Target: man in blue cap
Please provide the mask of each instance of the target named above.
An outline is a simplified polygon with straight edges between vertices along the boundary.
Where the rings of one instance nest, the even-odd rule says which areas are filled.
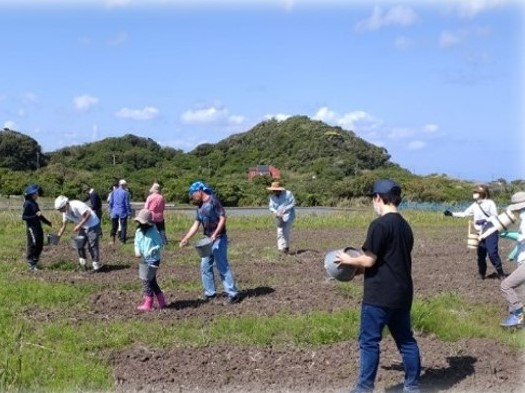
[[[228,241],[226,227],[226,216],[224,208],[213,192],[211,188],[201,181],[196,181],[188,188],[189,195],[193,202],[197,207],[194,223],[180,242],[179,246],[182,247],[188,244],[189,240],[198,230],[199,226],[203,226],[203,233],[213,241],[212,254],[209,256],[201,258],[201,277],[204,289],[204,300],[208,301],[216,297],[216,290],[213,267],[214,263],[216,263],[224,289],[229,299],[230,304],[238,303],[241,299],[228,261],[227,254]]]
[[[44,236],[41,222],[43,222],[51,227],[52,223],[42,215],[37,200],[40,193],[40,187],[36,184],[31,184],[24,190],[24,200],[22,218],[26,222],[27,246],[27,261],[29,268],[33,271],[39,270],[37,264],[43,248]]]
[[[411,256],[414,240],[412,231],[409,225],[399,212],[398,207],[401,201],[401,187],[391,179],[381,179],[374,182],[372,189],[367,195],[372,199],[373,209],[379,217],[372,221],[369,226],[365,242],[362,247],[363,255],[353,257],[341,251],[336,256],[340,263],[355,266],[364,274],[364,288],[361,312],[361,321],[359,338],[360,356],[360,371],[357,383],[352,393],[373,392],[380,356],[380,344],[384,327],[387,326],[401,354],[405,371],[403,392],[419,392],[419,384],[421,367],[419,349],[411,328],[411,308],[413,297],[413,285],[411,273],[412,260]]]

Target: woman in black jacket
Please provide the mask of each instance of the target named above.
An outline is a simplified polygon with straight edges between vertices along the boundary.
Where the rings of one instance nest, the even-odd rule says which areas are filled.
[[[27,261],[29,268],[33,271],[38,270],[37,266],[40,255],[43,249],[44,236],[41,222],[43,222],[51,227],[52,223],[42,215],[38,204],[36,201],[39,195],[40,187],[35,184],[31,184],[24,190],[24,195],[25,199],[23,207],[22,219],[26,222],[27,244]]]

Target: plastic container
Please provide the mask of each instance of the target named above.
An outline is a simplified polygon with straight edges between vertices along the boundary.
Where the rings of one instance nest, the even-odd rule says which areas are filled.
[[[47,239],[48,246],[49,245],[58,245],[59,241],[60,238],[55,234],[48,234]]]
[[[157,272],[158,268],[157,266],[154,266],[141,262],[139,264],[139,277],[141,280],[145,280],[150,281],[154,278]]]
[[[86,237],[84,236],[73,236],[71,239],[71,244],[73,248],[78,250],[84,248],[86,240]]]
[[[357,269],[356,267],[348,265],[340,264],[336,262],[336,255],[339,251],[343,251],[349,255],[353,257],[357,256],[362,255],[362,251],[353,247],[347,247],[347,248],[335,250],[328,252],[325,256],[324,261],[324,265],[325,269],[329,276],[339,281],[349,281],[353,279],[356,273]]]
[[[212,254],[212,250],[213,242],[210,237],[206,237],[199,240],[195,243],[195,249],[196,249],[199,256],[203,258],[208,257]]]

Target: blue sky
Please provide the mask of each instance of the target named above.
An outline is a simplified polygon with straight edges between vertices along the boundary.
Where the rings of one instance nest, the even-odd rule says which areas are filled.
[[[392,161],[420,176],[435,173],[477,181],[525,179],[524,127],[525,123],[524,5],[517,1],[494,0],[434,1],[342,1],[328,0],[206,1],[144,0],[72,1],[0,0],[0,45],[3,63],[0,74],[0,125],[34,137],[46,153],[64,147],[130,134],[151,138],[160,144],[188,151],[205,142],[215,143],[235,133],[246,131],[269,117],[281,119],[300,114],[351,130],[363,139],[388,149]]]

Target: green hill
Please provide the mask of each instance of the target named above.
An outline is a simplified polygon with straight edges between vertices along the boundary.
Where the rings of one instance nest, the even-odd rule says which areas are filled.
[[[345,206],[362,197],[377,177],[392,177],[401,182],[406,198],[415,201],[461,201],[470,198],[471,183],[442,175],[416,176],[392,161],[386,149],[372,144],[358,137],[352,132],[301,116],[295,116],[284,121],[270,120],[262,122],[248,131],[231,136],[215,144],[202,144],[189,153],[160,145],[152,139],[129,135],[63,148],[43,155],[37,141],[16,131],[4,130],[0,135],[0,195],[20,194],[29,182],[39,183],[49,196],[61,194],[79,198],[82,185],[87,183],[94,187],[105,197],[116,179],[124,178],[129,182],[134,201],[145,200],[151,183],[159,182],[169,202],[188,203],[187,187],[193,180],[202,179],[212,185],[226,205],[235,206],[265,205],[267,201],[266,185],[272,180],[263,176],[248,180],[248,168],[258,165],[271,165],[280,169],[283,183],[293,191],[301,205]],[[522,186],[524,182],[516,181],[508,184],[502,179],[490,187],[496,197],[506,201],[512,192]]]

